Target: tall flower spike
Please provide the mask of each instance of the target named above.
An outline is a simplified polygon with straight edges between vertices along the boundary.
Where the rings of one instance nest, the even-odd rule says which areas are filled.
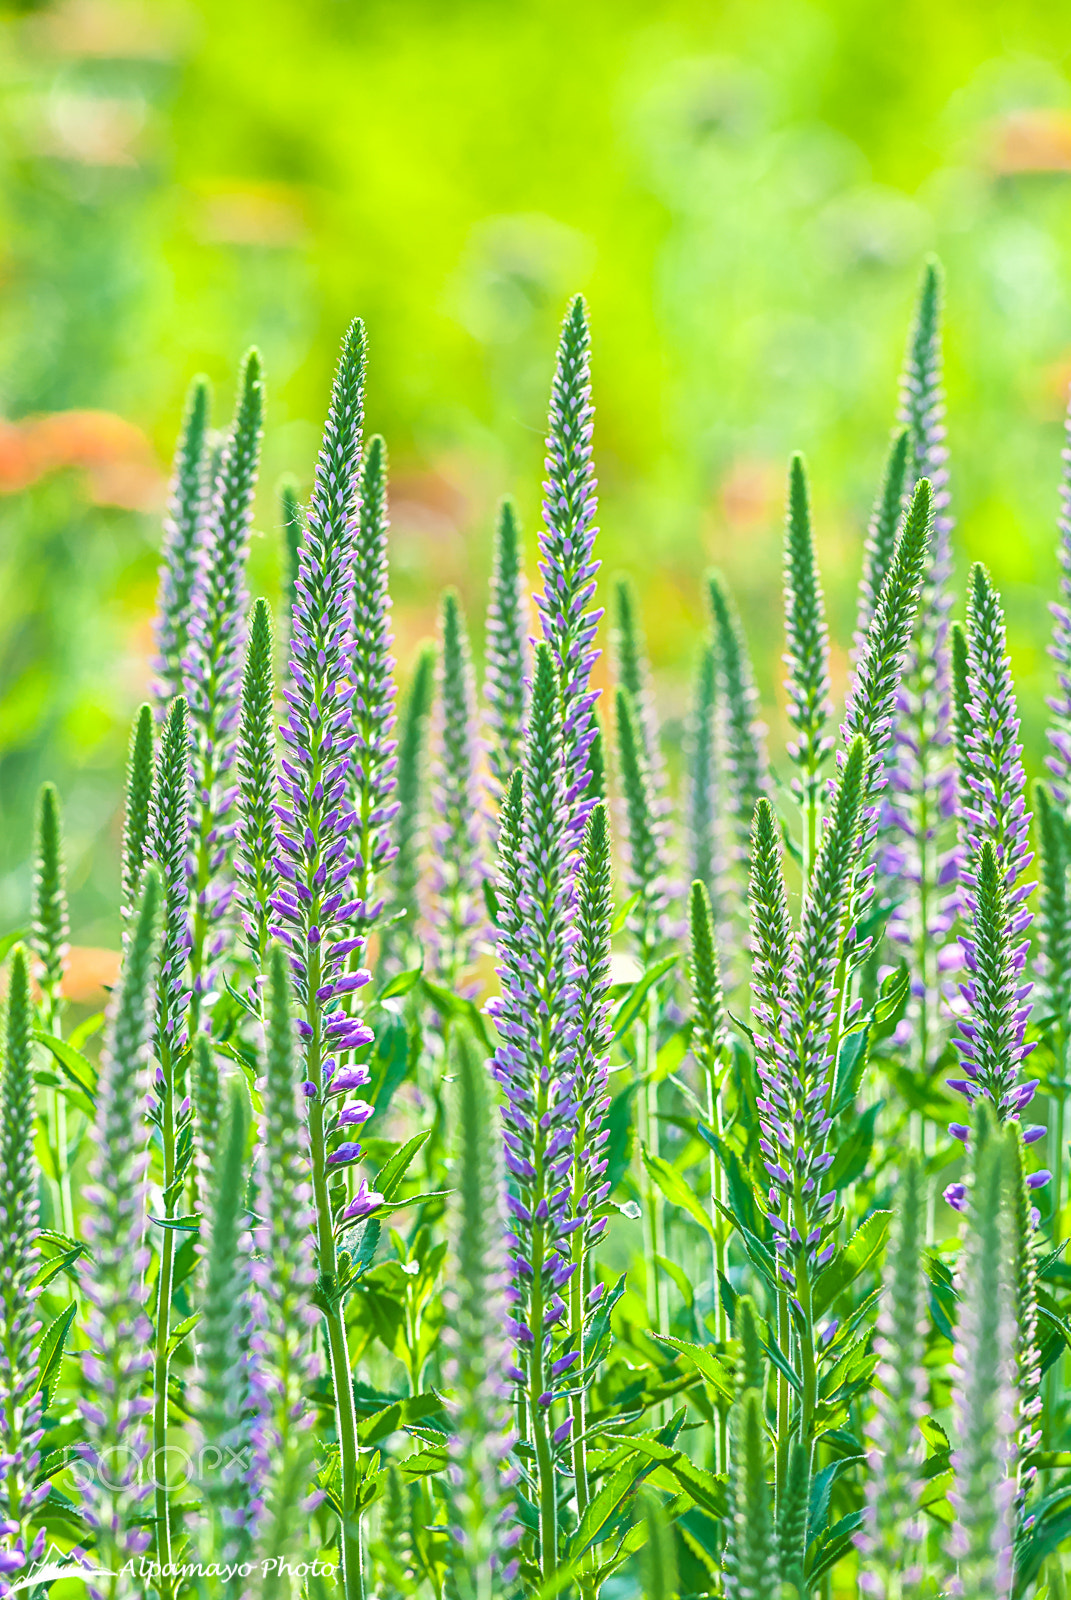
[[[480,744],[477,731],[475,683],[465,621],[456,591],[450,590],[442,597],[434,727],[434,762],[432,772],[432,796],[435,819],[430,829],[431,853],[427,908],[431,936],[429,943],[435,969],[445,983],[453,986],[472,965],[484,932],[485,919],[482,886],[484,871],[479,772]]]
[[[1024,880],[1032,861],[1017,707],[1006,651],[1003,612],[983,568],[972,569],[968,613],[966,699],[958,711],[962,826],[965,860],[961,875],[961,904],[968,931],[959,938],[968,975],[960,987],[961,1006],[956,1044],[965,1077],[948,1081],[972,1103],[980,1094],[992,1102],[998,1121],[1016,1119],[1032,1100],[1037,1083],[1018,1084],[1019,1066],[1033,1047],[1024,1044],[1032,985],[1021,983],[1029,945],[1023,937],[1033,918],[1025,903],[1035,884]],[[1028,1143],[1044,1135],[1043,1127],[1026,1128]],[[966,1139],[967,1126],[953,1123],[949,1132]],[[945,1194],[956,1205],[958,1185]],[[1034,1174],[1035,1187],[1046,1179]]]
[[[553,650],[559,676],[564,747],[567,766],[566,801],[570,811],[570,838],[573,849],[579,849],[584,823],[592,802],[587,797],[590,746],[596,734],[592,708],[599,692],[590,688],[591,671],[599,653],[593,643],[602,611],[590,608],[600,563],[594,556],[596,500],[592,445],[594,411],[590,397],[590,336],[586,305],[579,295],[572,302],[564,320],[552,387],[546,452],[540,570],[545,587],[537,597],[544,637]]]
[[[929,482],[922,479],[914,490],[902,532],[866,634],[848,696],[841,736],[846,747],[857,734],[866,737],[874,758],[883,757],[892,740],[894,718],[903,665],[917,613],[931,520],[931,496]]]
[[[125,953],[120,984],[111,997],[100,1066],[92,1147],[91,1185],[82,1192],[86,1206],[85,1235],[94,1259],[83,1264],[82,1290],[87,1306],[87,1348],[81,1359],[86,1391],[78,1403],[84,1425],[82,1511],[95,1535],[97,1564],[116,1573],[147,1548],[151,1538],[145,1503],[152,1475],[144,1470],[150,1442],[143,1421],[152,1404],[143,1393],[146,1374],[152,1366],[151,1327],[142,1307],[142,1280],[151,1256],[146,1242],[148,1153],[140,1113],[146,1097],[153,1012],[152,982],[157,920],[163,897],[158,873],[148,867]],[[134,1600],[140,1589],[134,1579],[109,1588],[108,1600]]]
[[[5,1468],[0,1483],[0,1597],[11,1594],[11,1581],[42,1555],[45,1535],[31,1536],[30,1519],[50,1494],[50,1482],[39,1482],[42,1395],[37,1383],[39,1364],[35,1343],[42,1324],[36,1319],[39,1216],[34,1156],[35,1092],[32,1056],[33,1019],[26,951],[16,946],[9,973],[3,1079],[0,1088],[0,1448]]]
[[[157,675],[154,691],[158,716],[162,722],[172,698],[183,692],[192,602],[204,542],[208,509],[208,438],[210,391],[207,379],[198,376],[191,385],[174,463],[167,515],[164,524],[163,560],[160,568],[155,634],[158,654],[154,664]]]
[[[641,621],[639,604],[633,584],[626,577],[619,577],[614,584],[614,648],[618,684],[630,695],[643,741],[643,749],[658,817],[663,819],[667,810],[666,793],[666,776],[652,675]]]
[[[833,745],[825,730],[831,713],[829,674],[829,645],[823,594],[815,555],[807,477],[802,457],[796,453],[791,461],[784,555],[784,580],[788,716],[798,736],[789,746],[789,756],[800,773],[793,786],[804,812],[804,871],[808,878],[816,856],[821,807],[820,771]]]
[[[756,1032],[759,1077],[766,1083],[776,1071],[777,1043],[782,1033],[783,996],[793,950],[792,928],[784,876],[781,834],[771,803],[764,796],[756,807],[752,835],[750,882],[752,978],[752,1013],[762,1033]]]
[[[185,701],[180,696],[172,704],[161,744],[151,806],[147,853],[160,869],[163,892],[163,922],[160,955],[160,979],[157,991],[157,1051],[167,1046],[174,1057],[185,1042],[186,967],[190,945],[187,875],[189,828],[189,736]]]
[[[125,925],[132,915],[140,895],[142,876],[149,843],[155,763],[152,708],[145,703],[139,710],[132,733],[128,760],[122,855],[121,914]]]
[[[641,1585],[644,1600],[677,1600],[680,1592],[675,1533],[660,1500],[654,1492],[644,1491],[639,1497],[638,1508],[646,1530],[646,1537],[639,1556]]]
[[[198,1330],[198,1396],[193,1408],[201,1433],[202,1494],[213,1515],[212,1536],[205,1554],[218,1561],[242,1563],[248,1557],[259,1507],[259,1462],[251,1459],[250,1377],[255,1358],[249,1344],[249,1284],[240,1238],[245,1227],[245,1149],[248,1118],[243,1087],[234,1082],[212,1181],[206,1260],[207,1267],[204,1300]]]
[[[191,852],[193,911],[191,934],[191,1031],[196,1031],[212,998],[216,964],[227,940],[221,924],[234,892],[228,866],[235,827],[230,817],[236,793],[233,774],[245,637],[247,598],[245,575],[263,423],[263,381],[259,354],[253,349],[246,357],[239,380],[239,395],[235,418],[221,455],[193,599],[186,664],[186,689],[190,710],[194,801]]]
[[[464,1033],[458,1035],[455,1046],[455,1197],[451,1205],[450,1262],[445,1293],[444,1366],[451,1429],[448,1495],[453,1535],[449,1560],[457,1600],[488,1600],[507,1591],[517,1568],[511,1550],[523,1532],[513,1518],[509,1490],[517,1474],[507,1458],[515,1439],[505,1369],[509,1362],[503,1331],[507,1320],[502,1179],[491,1080]]]
[[[1064,444],[1061,454],[1063,465],[1059,495],[1060,499],[1058,556],[1060,598],[1050,606],[1054,620],[1049,652],[1056,665],[1057,693],[1047,701],[1054,717],[1047,736],[1052,750],[1046,763],[1053,776],[1053,795],[1065,810],[1071,801],[1071,400],[1069,400],[1064,427]]]
[[[1030,1179],[1026,1169],[1024,1143],[1020,1129],[1012,1123],[1003,1129],[1004,1178],[1006,1191],[1006,1220],[1009,1248],[1009,1272],[1014,1318],[1014,1366],[1019,1405],[1017,1522],[1020,1530],[1029,1529],[1034,1519],[1029,1511],[1028,1496],[1038,1469],[1028,1461],[1043,1439],[1039,1424],[1042,1411],[1040,1350],[1038,1336],[1037,1256],[1036,1244],[1038,1215],[1033,1203]]]
[[[68,952],[69,922],[63,854],[62,828],[58,795],[54,785],[46,782],[39,791],[35,845],[33,893],[30,943],[36,962],[36,977],[41,996],[40,1007],[41,1025],[46,1032],[55,1033],[63,1004],[61,990]]]
[[[67,962],[69,922],[64,865],[61,818],[57,792],[51,783],[45,783],[39,791],[35,835],[30,944],[40,996],[37,1010],[41,1028],[48,1034],[59,1033],[63,1008],[62,983]],[[65,1094],[56,1086],[45,1090],[46,1135],[49,1152],[50,1182],[54,1223],[69,1237],[73,1232],[74,1218]]]
[[[860,851],[861,819],[869,755],[864,739],[856,738],[840,772],[801,917],[800,931],[785,978],[781,1010],[781,1033],[772,1041],[776,1064],[767,1059],[760,1074],[766,1094],[758,1103],[765,1169],[772,1180],[769,1203],[780,1278],[808,1314],[811,1282],[836,1253],[834,1241],[823,1243],[835,1205],[835,1191],[822,1192],[822,1181],[835,1160],[828,1143],[833,1121],[830,1100],[835,1052],[830,1043],[838,1021],[835,977],[842,951]],[[800,1428],[806,1442],[809,1419],[805,1416]]]
[[[971,570],[968,600],[968,711],[970,726],[964,741],[969,754],[966,775],[968,790],[962,799],[967,849],[975,853],[984,838],[991,839],[996,847],[1011,905],[1018,908],[1035,886],[1022,881],[1033,859],[1029,847],[1030,814],[1025,810],[1025,784],[1019,716],[1006,645],[1004,616],[1000,601],[984,568],[978,563]],[[970,891],[968,877],[964,897],[969,905]],[[1029,917],[1020,927],[1029,926]]]
[[[697,658],[685,742],[685,763],[686,783],[684,804],[686,853],[685,863],[689,881],[703,882],[714,907],[720,906],[719,890],[721,871],[719,829],[719,753],[716,729],[717,697],[717,660],[713,639],[706,639],[701,646]]]
[[[596,1376],[587,1366],[586,1336],[593,1307],[588,1302],[592,1273],[591,1251],[604,1230],[593,1199],[603,1183],[608,1164],[605,1148],[610,1134],[604,1124],[611,1103],[608,1087],[612,1031],[610,1022],[612,894],[611,838],[606,806],[599,802],[587,821],[576,881],[575,943],[572,956],[572,972],[577,998],[579,1028],[573,1098],[575,1102],[571,1206],[574,1228],[571,1238],[573,1271],[570,1283],[569,1328],[577,1359],[572,1375],[577,1385],[571,1398],[573,1469],[579,1515],[583,1515],[588,1499],[585,1389]]]
[[[882,872],[892,887],[889,936],[905,950],[912,976],[913,1001],[900,1033],[916,1039],[916,1071],[924,1077],[932,1071],[942,1043],[939,1015],[938,953],[947,942],[954,922],[955,900],[950,891],[958,872],[954,819],[956,803],[955,770],[950,749],[952,734],[952,669],[949,636],[952,560],[941,381],[940,315],[942,286],[939,265],[932,259],[925,268],[901,383],[900,421],[907,426],[910,440],[906,484],[910,491],[922,480],[930,483],[933,514],[931,558],[925,573],[914,632],[906,655],[898,701],[883,818]]]
[[[1018,984],[1026,956],[1025,942],[1017,943],[1016,917],[1012,913],[993,842],[987,839],[971,865],[970,884],[971,906],[968,932],[960,937],[968,977],[958,986],[964,1003],[955,1040],[965,1078],[947,1080],[971,1105],[980,1097],[990,1102],[998,1121],[1016,1120],[1033,1098],[1036,1082],[1018,1083],[1019,1066],[1032,1047],[1023,1043],[1031,1006],[1023,1003],[1033,986]],[[965,1124],[953,1123],[948,1127],[953,1136],[966,1140],[969,1132]],[[1046,1130],[1039,1125],[1025,1130],[1029,1142],[1041,1138]],[[957,1186],[953,1186],[947,1197],[954,1205]]]
[[[880,817],[879,802],[887,783],[887,771],[905,660],[916,617],[931,523],[930,484],[924,479],[916,486],[882,591],[861,650],[849,692],[841,732],[845,752],[855,736],[866,738],[870,752],[864,808],[863,867],[853,888],[852,965],[859,965],[870,943],[859,940],[854,930],[860,913],[873,894],[876,865],[872,855]],[[931,980],[932,945],[924,940],[921,959]],[[924,984],[915,998],[921,1008],[921,994],[931,994]],[[952,904],[942,908],[942,916],[951,918]],[[838,752],[838,763],[842,765],[846,754]]]
[[[628,840],[627,880],[630,893],[639,897],[628,923],[637,943],[639,957],[644,968],[650,965],[664,940],[667,899],[666,877],[667,873],[657,801],[647,757],[643,732],[632,697],[625,688],[619,686],[615,699],[618,749]]]
[[[576,1103],[574,1098],[578,1029],[571,952],[575,940],[570,863],[571,809],[566,799],[559,680],[550,647],[542,642],[536,650],[523,779],[515,776],[503,807],[499,846],[499,970],[502,994],[487,1005],[501,1037],[492,1069],[504,1092],[505,1163],[509,1177],[511,1315],[507,1327],[515,1349],[508,1374],[515,1382],[535,1465],[532,1497],[541,1508],[540,1561],[544,1577],[557,1567],[556,1456],[565,1448],[572,1426],[571,1416],[554,1426],[555,1397],[577,1359],[576,1352],[560,1353],[561,1325],[568,1309],[561,1293],[572,1277],[570,1197]],[[600,1206],[609,1192],[604,1182],[589,1196],[592,1207]],[[603,1219],[588,1234],[591,1241],[606,1227]]]
[[[1071,909],[1068,905],[1068,852],[1058,814],[1046,784],[1038,782],[1034,786],[1034,815],[1037,819],[1037,839],[1041,845],[1041,912],[1037,915],[1046,998],[1053,1015],[1065,1019],[1071,1009]]]
[[[246,938],[258,975],[266,970],[271,902],[279,878],[275,868],[275,821],[273,808],[276,780],[274,714],[273,645],[270,609],[266,600],[258,599],[254,607],[243,678],[237,752],[237,771],[240,793],[235,858],[238,897]]]
[[[921,1575],[918,1546],[924,1530],[915,1509],[922,1484],[918,1424],[923,1411],[926,1388],[925,1354],[928,1325],[928,1285],[923,1266],[926,1203],[924,1175],[916,1152],[907,1153],[899,1181],[885,1275],[885,1293],[879,1310],[875,1350],[879,1358],[875,1399],[876,1411],[868,1433],[869,1459],[864,1524],[855,1541],[862,1552],[860,1590],[881,1600],[899,1600],[903,1587],[909,1591]]]
[[[182,1191],[191,1112],[185,1089],[187,990],[186,981],[190,942],[187,868],[189,849],[189,741],[185,702],[180,696],[172,703],[161,744],[153,797],[149,848],[162,876],[162,928],[156,1000],[155,1053],[158,1061],[147,1115],[159,1131],[161,1157],[161,1213],[168,1220],[184,1211]],[[176,1249],[176,1229],[163,1225],[159,1245],[159,1265],[155,1284],[154,1459],[166,1464],[170,1413],[168,1386],[173,1273]],[[171,1504],[166,1472],[153,1473],[156,1523],[156,1558],[163,1567],[171,1562]]]
[[[279,488],[279,502],[285,553],[285,592],[287,605],[286,614],[288,619],[293,608],[300,563],[300,552],[304,534],[304,519],[296,481],[289,478],[283,480]]]
[[[746,640],[738,617],[721,576],[712,572],[707,579],[709,603],[715,634],[725,732],[726,803],[738,859],[745,859],[754,806],[767,787],[768,777],[764,738],[765,730],[759,719],[759,700]]]
[[[194,1135],[202,1193],[209,1193],[217,1161],[221,1120],[221,1091],[219,1071],[211,1039],[206,1034],[199,1034],[194,1041],[194,1050],[191,1080],[194,1121]]]
[[[488,731],[487,743],[489,800],[496,811],[521,756],[530,669],[528,634],[528,606],[518,519],[513,502],[507,496],[500,504],[495,534],[492,572],[486,619],[484,693]]]
[[[1071,907],[1068,900],[1068,851],[1065,831],[1047,786],[1039,781],[1033,788],[1034,805],[1040,854],[1040,894],[1038,953],[1047,1011],[1054,1018],[1058,1060],[1064,1059],[1071,1008]],[[1054,1211],[1059,1209],[1059,1188],[1054,1196]],[[1056,1150],[1056,1163],[1062,1159],[1062,1153]]]
[[[397,853],[393,864],[391,901],[394,919],[384,927],[381,959],[386,970],[408,963],[404,952],[412,949],[416,935],[417,895],[424,838],[427,779],[426,764],[427,726],[432,703],[436,652],[430,643],[420,650],[402,710],[398,754],[397,798],[399,807],[395,823]]]
[[[367,1067],[343,1064],[343,1055],[372,1041],[372,1030],[349,1010],[350,997],[369,980],[365,969],[349,970],[350,958],[361,951],[368,907],[353,891],[357,861],[349,846],[359,820],[351,800],[353,752],[359,737],[353,721],[354,562],[359,510],[365,343],[362,324],[354,322],[344,340],[307,517],[291,629],[289,676],[284,695],[290,710],[281,732],[287,748],[281,764],[276,866],[281,882],[271,903],[277,919],[271,931],[289,950],[303,1044],[310,1158],[316,1204],[317,1268],[325,1288],[323,1309],[330,1353],[341,1471],[343,1590],[346,1600],[358,1600],[362,1587],[357,1426],[338,1265],[336,1231],[366,1218],[379,1201],[363,1179],[349,1192],[345,1173],[360,1157],[361,1147],[351,1136],[372,1111],[363,1100],[347,1103],[347,1093],[369,1082]],[[365,855],[359,870],[368,871],[371,857]],[[371,768],[358,782],[374,781]]]
[[[884,466],[882,480],[870,519],[864,553],[863,571],[860,579],[854,647],[856,656],[862,647],[893,557],[904,512],[910,444],[910,429],[900,428],[892,437]]]
[[[741,986],[746,975],[740,954],[744,929],[742,884],[746,876],[750,827],[756,803],[767,788],[768,775],[763,726],[759,719],[759,701],[747,645],[735,608],[719,575],[709,574],[707,586],[717,663],[719,711],[719,753],[722,757],[723,880],[717,897],[722,905],[731,907],[737,913],[725,935],[726,977],[732,991]]]
[[[958,1270],[959,1308],[952,1400],[955,1420],[952,1503],[957,1513],[952,1540],[963,1600],[1010,1600],[1013,1582],[1013,1501],[1016,1493],[1014,1435],[1016,1423],[1012,1295],[1008,1272],[1008,1242],[1002,1216],[1002,1145],[986,1106],[981,1105],[972,1138],[972,1175]]]
[[[729,1549],[726,1556],[725,1589],[727,1600],[779,1600],[781,1587],[771,1493],[766,1478],[766,1442],[762,1398],[758,1390],[750,1389],[744,1392],[734,1409],[735,1505],[731,1508],[729,1526]]]
[[[697,879],[690,888],[690,980],[693,1006],[692,1015],[691,1051],[700,1075],[700,1089],[705,1091],[708,1127],[720,1135],[724,1126],[720,1098],[728,1033],[711,903],[705,885]],[[723,1222],[714,1202],[725,1200],[721,1168],[713,1147],[710,1152],[711,1219],[713,1234],[713,1262],[716,1293],[716,1339],[723,1343],[728,1337],[727,1307],[722,1283],[727,1267],[727,1241]]]
[[[396,692],[388,583],[387,455],[385,442],[378,434],[370,440],[364,456],[360,481],[360,509],[354,555],[353,642],[352,665],[354,684],[352,723],[354,736],[351,797],[356,815],[354,835],[355,892],[362,905],[355,919],[358,930],[365,934],[377,923],[385,903],[378,891],[378,877],[396,857],[390,826],[399,808],[396,800],[397,742],[394,736]]]
[[[281,1558],[292,1552],[303,1519],[311,1508],[306,1489],[315,1451],[305,1387],[321,1376],[316,1336],[317,1315],[312,1298],[316,1277],[312,1249],[313,1205],[308,1179],[309,1163],[307,1136],[300,1110],[296,1044],[290,1010],[290,988],[286,958],[278,944],[269,952],[266,1049],[256,1194],[257,1220],[251,1237],[256,1253],[252,1263],[254,1319],[253,1347],[257,1355],[253,1443],[257,1480],[263,1485],[267,1507],[260,1542],[264,1558]],[[283,1575],[276,1565],[266,1579],[262,1600],[275,1600],[282,1593]]]

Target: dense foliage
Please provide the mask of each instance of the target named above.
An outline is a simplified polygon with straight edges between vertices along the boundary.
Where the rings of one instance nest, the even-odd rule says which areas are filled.
[[[709,634],[698,643],[683,785],[673,794],[635,590],[614,588],[611,704],[598,689],[599,568],[590,334],[584,301],[569,305],[553,374],[537,562],[508,502],[498,523],[480,686],[459,595],[444,594],[436,650],[418,655],[398,701],[390,619],[387,447],[364,436],[365,328],[346,331],[308,503],[285,490],[289,580],[272,609],[246,587],[251,509],[261,447],[264,381],[256,351],[243,362],[234,421],[217,440],[204,384],[193,385],[175,465],[159,586],[156,681],[132,731],[121,878],[122,969],[105,1015],[73,1019],[63,991],[68,929],[60,796],[40,794],[29,934],[9,936],[0,1169],[1,1593],[264,1597],[706,1596],[750,1600],[823,1595],[1064,1597],[1071,1489],[1065,1110],[1071,1007],[1071,479],[1059,539],[1069,589],[1055,611],[1050,777],[1028,789],[1000,595],[977,565],[962,608],[953,586],[954,525],[942,417],[940,270],[924,271],[889,452],[864,548],[848,696],[837,710],[805,461],[790,461],[783,560],[788,759],[770,759],[746,635],[723,577],[709,575]]]

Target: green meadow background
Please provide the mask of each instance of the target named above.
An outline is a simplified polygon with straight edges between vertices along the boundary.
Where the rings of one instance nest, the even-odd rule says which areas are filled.
[[[56,778],[67,806],[76,941],[91,985],[96,951],[113,944],[120,782],[130,719],[146,688],[162,494],[188,378],[206,371],[225,420],[240,353],[255,340],[267,364],[270,410],[252,566],[254,590],[276,599],[281,565],[277,482],[290,471],[308,486],[338,341],[350,316],[365,317],[370,339],[368,424],[386,435],[393,464],[393,590],[403,676],[446,582],[459,586],[479,643],[494,504],[505,491],[517,497],[534,553],[544,416],[558,323],[569,295],[579,288],[591,301],[604,572],[630,571],[640,586],[670,745],[678,738],[702,611],[701,573],[714,562],[730,576],[753,644],[769,722],[780,733],[780,547],[784,472],[792,448],[807,453],[841,686],[865,524],[895,408],[896,379],[921,262],[935,250],[947,268],[947,379],[958,558],[986,560],[1004,590],[1031,760],[1042,756],[1063,408],[1071,365],[1071,21],[1053,1],[659,0],[70,0],[0,7],[0,922],[17,927],[26,912],[32,796],[42,777]]]

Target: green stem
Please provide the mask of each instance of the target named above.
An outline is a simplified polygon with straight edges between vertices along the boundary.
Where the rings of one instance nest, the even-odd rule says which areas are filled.
[[[557,1532],[556,1487],[545,1409],[538,1404],[539,1396],[546,1392],[546,1378],[544,1360],[544,1305],[543,1271],[545,1256],[545,1230],[538,1223],[533,1230],[533,1287],[531,1305],[533,1344],[530,1373],[530,1398],[529,1416],[537,1465],[540,1529],[540,1555],[541,1575],[545,1581],[557,1571]],[[544,1102],[545,1094],[540,1095],[540,1104]]]
[[[665,1299],[658,1258],[665,1255],[665,1222],[659,1192],[644,1164],[641,1169],[641,1192],[644,1221],[644,1237],[648,1311],[651,1328],[663,1336],[667,1331]],[[657,1040],[659,1008],[657,995],[652,992],[647,1000],[638,1033],[637,1057],[643,1076],[639,1107],[641,1141],[653,1159],[660,1154],[660,1129],[657,1112],[658,1095],[655,1077],[657,1066]]]
[[[314,998],[322,980],[320,947],[309,947],[307,1020],[313,1032],[308,1042],[306,1070],[317,1091],[310,1101],[309,1130],[321,1307],[325,1320],[334,1395],[341,1470],[341,1538],[343,1594],[346,1600],[364,1600],[364,1586],[361,1520],[357,1505],[359,1443],[342,1295],[338,1281],[334,1223],[327,1177],[320,1006]]]
[[[153,1458],[153,1474],[156,1529],[156,1556],[160,1570],[158,1585],[161,1600],[169,1600],[174,1592],[173,1579],[167,1575],[172,1562],[172,1553],[167,1459],[168,1439],[168,1398],[170,1321],[173,1281],[175,1229],[164,1227],[158,1274],[154,1358]],[[175,1216],[176,1132],[175,1121],[174,1065],[170,1043],[165,1039],[160,1048],[160,1063],[163,1076],[161,1111],[163,1210],[165,1219]]]
[[[791,1391],[787,1377],[778,1369],[776,1385],[777,1424],[775,1469],[776,1473],[775,1494],[778,1507],[782,1502],[787,1483],[789,1452],[791,1441]],[[791,1331],[790,1316],[787,1291],[780,1290],[777,1297],[778,1307],[778,1342],[783,1356],[788,1360]]]
[[[725,1176],[715,1153],[711,1148],[709,1159],[711,1195],[712,1247],[714,1274],[715,1339],[723,1353],[728,1342],[729,1330],[728,1318],[722,1285],[727,1273],[727,1254],[726,1223],[714,1200],[725,1202]],[[712,1062],[707,1073],[707,1112],[709,1125],[720,1138],[723,1133],[720,1099]],[[719,1407],[715,1471],[725,1471],[728,1465],[728,1411]]]

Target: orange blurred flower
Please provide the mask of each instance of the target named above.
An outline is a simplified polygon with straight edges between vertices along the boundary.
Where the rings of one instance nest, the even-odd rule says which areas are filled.
[[[142,510],[158,510],[163,504],[166,486],[149,439],[138,427],[113,413],[87,410],[62,412],[10,422],[0,419],[0,493],[16,493],[34,484],[50,472],[66,468],[83,469],[87,475],[89,496],[93,503]]]

